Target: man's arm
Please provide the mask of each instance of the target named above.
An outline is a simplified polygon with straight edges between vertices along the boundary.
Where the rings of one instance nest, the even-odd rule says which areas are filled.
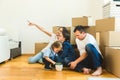
[[[70,62],[70,68],[73,69],[77,66],[77,64],[83,60],[87,57],[87,53],[86,52],[84,53],[78,58],[74,61],[72,62]]]

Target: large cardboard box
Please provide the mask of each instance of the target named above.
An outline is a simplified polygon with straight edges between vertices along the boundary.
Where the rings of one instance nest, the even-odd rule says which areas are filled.
[[[95,28],[97,28],[95,26],[91,26],[86,28],[86,32],[92,34],[96,39],[96,32]]]
[[[100,44],[103,44],[105,46],[112,46],[110,47],[114,46],[112,47],[120,46],[120,41],[119,34],[120,36],[120,31],[108,31],[106,32],[101,32],[100,35]]]
[[[105,61],[106,65],[105,63],[106,70],[110,72],[119,77],[120,77],[120,47],[106,47],[105,50],[106,48]]]
[[[92,18],[93,17],[89,17],[83,16],[84,17],[80,17],[72,18],[72,26],[74,27],[80,25],[87,27],[88,26],[93,26],[94,24]]]
[[[120,18],[115,17],[117,18],[113,17],[110,17],[112,18],[107,18],[96,20],[96,31],[120,31]]]
[[[39,52],[49,44],[47,43],[35,43],[35,54],[37,54]]]

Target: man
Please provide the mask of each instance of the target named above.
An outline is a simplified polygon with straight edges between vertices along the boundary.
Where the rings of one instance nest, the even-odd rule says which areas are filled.
[[[91,69],[95,69],[95,70],[92,74],[93,76],[97,76],[102,74],[102,65],[101,67],[103,58],[102,56],[96,41],[94,37],[90,34],[85,32],[85,28],[82,26],[76,26],[74,30],[74,33],[76,37],[76,41],[77,47],[79,51],[80,55],[80,57],[73,61],[68,64],[70,64],[70,68],[75,70],[76,71],[81,72],[82,70],[84,74],[89,74],[91,70]]]

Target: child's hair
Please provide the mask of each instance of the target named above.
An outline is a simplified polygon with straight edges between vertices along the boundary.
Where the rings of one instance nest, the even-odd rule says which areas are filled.
[[[52,49],[57,48],[62,48],[62,42],[58,41],[55,41],[51,46]]]

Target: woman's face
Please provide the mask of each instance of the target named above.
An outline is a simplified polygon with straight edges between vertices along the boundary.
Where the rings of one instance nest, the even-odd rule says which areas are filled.
[[[58,34],[57,37],[58,41],[64,42],[65,40],[64,36],[63,36],[62,32]]]
[[[56,35],[57,35],[58,42],[59,41],[64,42],[65,40],[65,39],[62,33],[63,29],[61,26],[58,30]]]

